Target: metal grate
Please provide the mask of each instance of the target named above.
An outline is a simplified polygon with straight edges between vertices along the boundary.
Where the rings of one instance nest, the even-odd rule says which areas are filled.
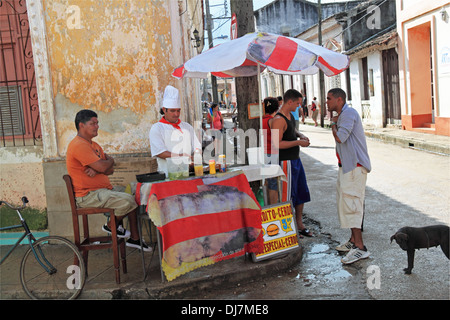
[[[0,138],[1,146],[22,146],[41,144],[41,131],[36,83],[33,57],[26,5],[26,0],[0,0]]]

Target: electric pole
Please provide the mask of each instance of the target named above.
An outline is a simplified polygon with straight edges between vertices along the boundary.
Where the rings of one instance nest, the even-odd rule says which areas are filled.
[[[239,128],[245,131],[252,128],[259,132],[259,119],[249,119],[248,114],[248,104],[258,103],[259,96],[257,75],[250,77],[237,77],[235,78],[238,115]],[[230,0],[230,5],[231,13],[236,13],[237,23],[237,37],[241,37],[248,33],[255,32],[255,27],[253,7],[253,0]]]
[[[325,95],[324,78],[324,74],[322,70],[319,70],[319,77],[320,97],[320,101],[321,107],[320,105],[321,115],[320,122],[322,129],[324,126],[324,121],[326,109],[325,106]],[[317,6],[318,14],[318,42],[319,46],[322,46],[322,24],[321,26],[322,19],[321,0],[318,0],[318,8]]]
[[[211,48],[215,45],[213,45],[212,24],[212,18],[210,13],[210,9],[209,0],[205,0],[206,18],[206,23],[208,36],[209,48]],[[215,76],[211,74],[211,81],[213,98],[213,102],[215,103],[219,103],[218,99],[217,84],[217,80]]]

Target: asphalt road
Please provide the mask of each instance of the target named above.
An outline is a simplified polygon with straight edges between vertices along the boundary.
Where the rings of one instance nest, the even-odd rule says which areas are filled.
[[[423,300],[435,299],[446,300],[450,298],[449,288],[450,282],[450,263],[439,247],[416,251],[415,266],[411,275],[405,275],[402,269],[407,265],[406,253],[395,242],[390,244],[390,237],[402,226],[423,226],[437,224],[449,224],[450,157],[405,148],[368,139],[368,147],[373,169],[368,176],[365,205],[365,214],[363,238],[371,256],[367,259],[345,267],[340,263],[341,256],[333,249],[336,245],[349,239],[350,230],[340,228],[336,211],[335,188],[337,169],[334,142],[330,130],[301,124],[300,129],[311,141],[310,147],[301,149],[301,156],[305,169],[312,199],[305,207],[304,211],[306,224],[314,233],[316,237],[301,239],[304,250],[303,260],[291,270],[278,274],[272,274],[257,280],[210,291],[198,292],[182,299],[307,299],[326,300],[330,299]]]

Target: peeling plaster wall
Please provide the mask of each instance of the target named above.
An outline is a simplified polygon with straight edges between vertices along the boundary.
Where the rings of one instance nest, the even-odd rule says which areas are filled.
[[[151,125],[159,120],[159,112],[164,88],[170,83],[179,89],[183,108],[182,119],[192,123],[198,116],[193,106],[199,106],[198,80],[177,80],[171,76],[171,71],[195,54],[191,39],[193,28],[203,31],[202,6],[197,0],[27,0],[27,4],[36,74],[42,130],[42,146],[30,147],[0,148],[0,198],[16,204],[25,193],[30,201],[30,207],[47,208],[50,232],[68,237],[72,237],[68,199],[62,175],[66,173],[65,156],[67,146],[76,134],[74,123],[75,114],[84,107],[98,112],[100,123],[99,135],[95,140],[102,145],[107,153],[117,154],[116,160],[122,163],[132,161],[141,160],[140,169],[147,170],[150,149],[148,135]]]
[[[76,133],[74,122],[75,115],[80,109],[87,108],[95,111],[99,114],[100,130],[96,141],[102,145],[106,152],[114,154],[123,153],[149,152],[148,132],[152,124],[159,119],[158,112],[165,86],[176,82],[170,75],[174,65],[172,58],[171,16],[169,2],[165,0],[45,0],[44,5],[47,32],[49,57],[56,116],[56,132],[59,157],[65,155],[68,144]]]
[[[0,155],[1,160],[0,167],[0,199],[15,204],[21,204],[20,198],[25,195],[29,200],[29,205],[34,208],[43,209],[47,207],[44,191],[44,183],[42,161],[43,150],[41,146],[27,146],[25,147],[16,147],[0,148]]]

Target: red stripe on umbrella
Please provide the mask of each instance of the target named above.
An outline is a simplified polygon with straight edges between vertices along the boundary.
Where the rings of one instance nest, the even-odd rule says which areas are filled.
[[[246,59],[242,65],[240,66],[256,66],[257,64],[257,63],[249,59]]]
[[[184,76],[185,72],[184,64],[175,69],[174,70],[172,73],[172,77],[173,76],[177,78],[180,79]]]
[[[329,64],[321,57],[319,57],[318,60],[318,62],[324,66],[326,68],[331,71],[333,75],[337,75],[338,74],[347,68],[346,66],[345,68],[340,70],[333,67]]]
[[[289,67],[296,54],[297,50],[297,45],[295,42],[288,39],[284,37],[278,37],[275,48],[269,58],[265,63],[266,65],[274,68],[280,70],[289,70]]]
[[[213,75],[220,78],[233,78],[233,76],[227,74],[222,72],[212,72]]]

